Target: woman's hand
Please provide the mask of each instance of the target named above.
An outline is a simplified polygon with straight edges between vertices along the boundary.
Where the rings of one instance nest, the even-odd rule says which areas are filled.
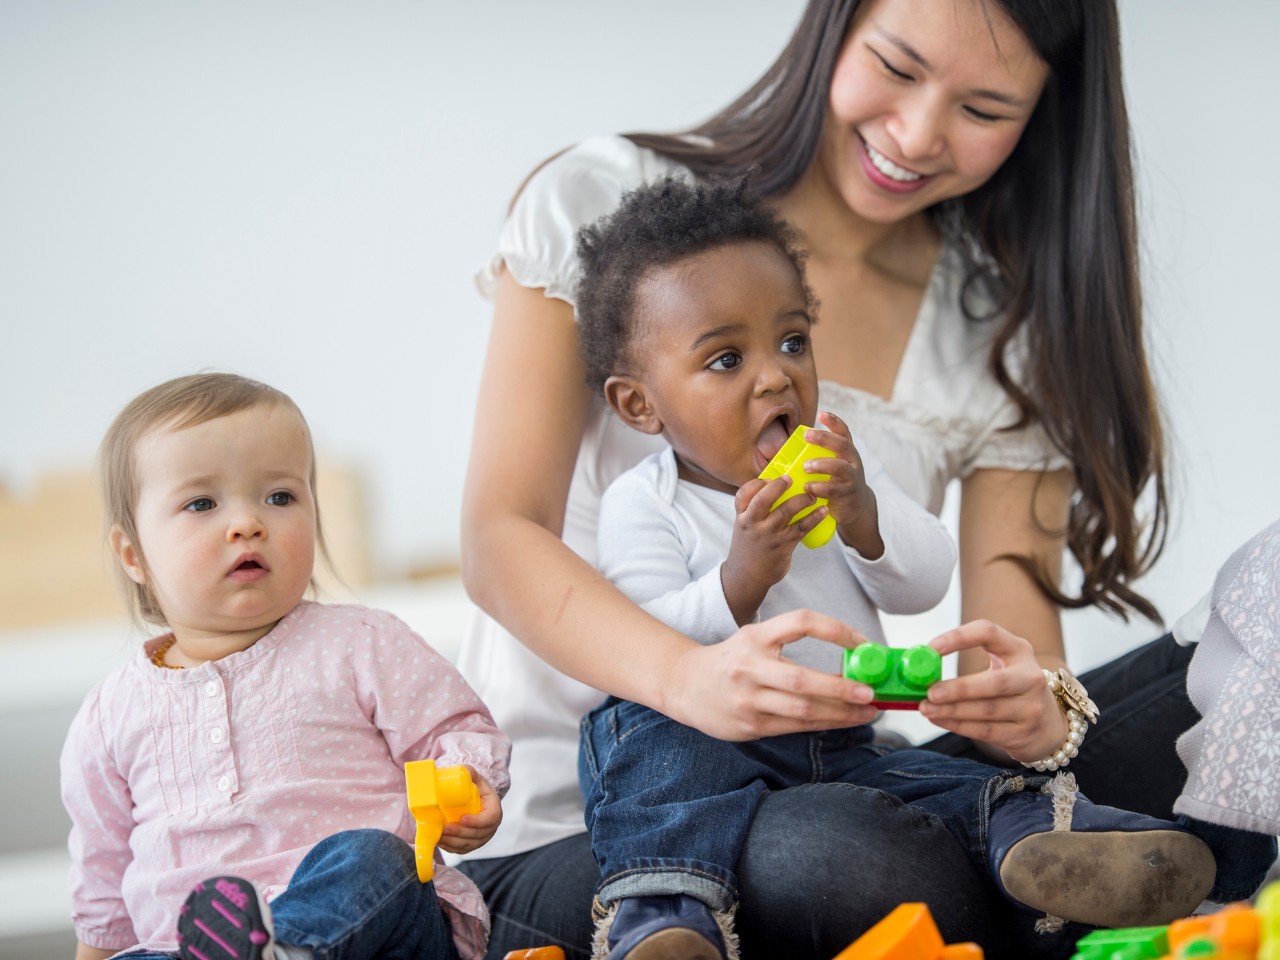
[[[469,765],[465,766],[478,788],[482,808],[479,813],[465,815],[457,822],[444,824],[439,846],[447,852],[458,854],[466,854],[482,846],[491,839],[501,822],[503,816],[500,798],[492,786]]]
[[[723,740],[738,741],[783,734],[845,727],[870,723],[879,712],[869,705],[873,692],[869,686],[798,665],[781,657],[785,644],[809,635],[848,648],[866,641],[860,633],[837,619],[802,608],[745,626],[725,641],[707,646],[692,646],[673,666],[663,712],[680,722]]]
[[[1031,644],[988,620],[969,622],[934,639],[930,645],[942,655],[964,650],[986,653],[988,668],[934,684],[919,709],[926,718],[951,732],[994,746],[1021,763],[1042,759],[1057,750],[1066,738],[1067,720],[1047,685]]]

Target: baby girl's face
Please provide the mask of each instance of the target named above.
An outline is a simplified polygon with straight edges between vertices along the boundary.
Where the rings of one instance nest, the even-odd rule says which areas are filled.
[[[665,436],[677,455],[681,478],[730,493],[759,474],[797,426],[815,422],[818,390],[809,334],[812,320],[799,273],[793,263],[772,243],[750,240],[717,247],[651,271],[636,289],[638,339],[633,347],[645,393]]]
[[[142,558],[129,548],[116,549],[131,578],[149,584],[176,638],[213,640],[210,652],[223,655],[244,648],[264,635],[301,600],[313,574],[317,517],[311,482],[311,449],[305,426],[295,411],[286,406],[262,405],[182,429],[159,426],[141,437],[134,454],[140,494],[135,517]],[[218,638],[235,636],[234,649],[219,651]]]

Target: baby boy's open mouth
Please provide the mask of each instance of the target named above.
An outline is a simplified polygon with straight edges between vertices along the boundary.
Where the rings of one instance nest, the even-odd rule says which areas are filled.
[[[784,413],[778,416],[767,424],[757,438],[755,445],[759,468],[763,469],[773,458],[785,443],[796,425],[792,423],[790,415]]]

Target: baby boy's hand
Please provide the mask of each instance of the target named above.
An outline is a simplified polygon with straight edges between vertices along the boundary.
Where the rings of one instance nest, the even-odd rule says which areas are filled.
[[[729,553],[721,569],[721,581],[726,600],[739,626],[751,622],[769,589],[784,578],[789,570],[795,549],[803,537],[826,516],[826,508],[820,508],[792,525],[791,520],[814,502],[814,498],[804,493],[796,494],[771,511],[772,506],[788,489],[789,478],[781,477],[770,481],[754,479],[740,487],[735,497],[736,514]]]
[[[478,788],[482,809],[478,813],[465,815],[456,823],[445,823],[439,847],[450,853],[463,854],[474,851],[489,841],[496,831],[502,820],[501,800],[496,792],[469,764],[465,766]]]
[[[878,514],[875,494],[866,481],[862,460],[843,420],[826,411],[819,413],[819,422],[825,429],[816,428],[807,431],[805,439],[831,450],[837,457],[815,459],[805,466],[808,472],[830,475],[830,481],[811,481],[806,486],[807,491],[817,497],[826,497],[842,540],[866,559],[876,560],[884,553],[884,545],[878,529]]]

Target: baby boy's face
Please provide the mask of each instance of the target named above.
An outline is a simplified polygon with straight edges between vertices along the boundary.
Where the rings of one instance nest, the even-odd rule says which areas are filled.
[[[760,473],[797,425],[815,423],[818,388],[809,335],[812,319],[800,276],[789,258],[771,242],[749,241],[719,246],[650,272],[637,287],[635,317],[638,334],[631,353],[666,437],[678,457],[681,478],[730,493]]]

